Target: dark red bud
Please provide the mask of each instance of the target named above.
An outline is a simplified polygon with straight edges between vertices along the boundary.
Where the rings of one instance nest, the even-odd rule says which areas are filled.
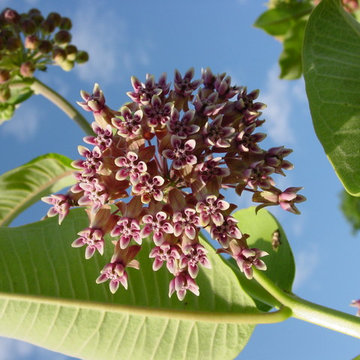
[[[33,74],[35,70],[35,68],[34,64],[29,61],[22,64],[21,65],[20,70],[20,74],[24,77],[32,77]]]
[[[11,52],[15,51],[19,49],[20,49],[21,45],[21,40],[19,38],[15,37],[12,37],[8,39],[6,43],[6,49]]]
[[[20,20],[20,16],[15,10],[8,8],[3,11],[2,16],[6,22],[14,24],[18,23]]]
[[[68,31],[64,30],[61,30],[55,34],[54,39],[57,44],[66,44],[70,42],[71,40],[71,35]]]
[[[48,20],[53,23],[55,27],[59,26],[60,22],[61,22],[61,18],[60,14],[59,14],[55,12],[52,12],[48,14],[47,19]]]
[[[65,50],[59,47],[55,47],[53,51],[52,57],[55,62],[59,64],[66,60],[66,54]]]
[[[5,102],[11,97],[11,93],[9,87],[2,87],[4,88],[0,88],[0,102]]]
[[[47,19],[41,23],[41,29],[44,34],[49,34],[51,33],[55,30],[55,26],[54,22],[50,21]]]
[[[29,19],[23,19],[21,22],[21,28],[25,35],[29,35],[33,34],[36,30],[36,24],[33,20]]]
[[[71,30],[72,27],[72,23],[70,19],[66,17],[63,17],[60,22],[59,28],[62,30]]]
[[[10,78],[10,72],[8,70],[4,69],[0,69],[0,83],[3,83],[9,80]]]
[[[77,54],[77,50],[76,46],[72,45],[67,45],[65,48],[66,55],[66,59],[72,61],[74,61],[76,58]]]
[[[39,52],[43,54],[45,54],[49,53],[52,49],[52,43],[50,41],[46,40],[42,40],[39,45],[38,48]]]

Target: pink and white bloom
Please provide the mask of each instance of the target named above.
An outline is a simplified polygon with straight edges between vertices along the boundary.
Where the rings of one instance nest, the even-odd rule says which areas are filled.
[[[91,258],[94,254],[96,250],[103,256],[104,250],[104,235],[102,230],[98,229],[90,228],[86,228],[77,234],[81,236],[74,241],[71,246],[77,248],[86,245],[85,258],[87,259]]]
[[[211,269],[211,264],[207,257],[207,250],[202,245],[197,243],[198,244],[190,244],[186,245],[183,249],[183,253],[180,258],[180,268],[182,269],[186,268],[190,276],[194,279],[197,277],[199,270],[199,264],[207,268]]]
[[[172,136],[171,141],[172,149],[167,149],[162,152],[163,156],[168,159],[172,160],[172,166],[175,170],[179,170],[183,168],[188,165],[195,165],[197,162],[197,157],[191,153],[194,151],[196,144],[196,140],[192,139],[184,141],[180,138],[176,136]]]
[[[140,233],[141,237],[144,238],[148,236],[153,232],[153,240],[156,246],[160,246],[165,240],[165,234],[172,234],[174,231],[172,224],[167,220],[168,216],[164,211],[160,211],[155,214],[155,216],[151,215],[147,215],[143,216],[142,221],[145,225]]]
[[[48,210],[47,215],[48,217],[52,217],[58,215],[60,216],[58,218],[59,226],[69,212],[70,208],[72,202],[69,196],[60,194],[54,194],[46,197],[42,197],[41,200],[46,203],[47,203],[53,206]]]
[[[170,281],[169,288],[169,296],[170,298],[175,291],[176,293],[178,298],[181,302],[185,297],[186,293],[188,290],[190,291],[197,296],[199,296],[199,287],[191,276],[185,272],[178,274],[175,278]]]
[[[134,152],[128,150],[126,156],[122,156],[115,159],[115,165],[121,169],[116,172],[116,179],[121,181],[129,178],[132,183],[136,183],[138,180],[140,175],[146,173],[147,169],[147,165],[142,161],[138,161],[138,155]]]

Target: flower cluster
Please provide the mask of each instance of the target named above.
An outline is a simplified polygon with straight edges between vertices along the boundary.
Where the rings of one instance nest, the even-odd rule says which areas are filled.
[[[72,69],[76,62],[80,64],[88,61],[88,54],[84,51],[78,50],[76,46],[71,43],[71,35],[70,31],[72,26],[71,20],[66,17],[62,17],[57,13],[53,12],[44,17],[38,9],[32,9],[25,13],[20,14],[11,8],[7,8],[0,13],[0,100],[1,110],[4,110],[4,105],[16,92],[25,79],[31,78],[36,70],[46,71],[48,65],[54,64],[60,66],[63,70],[68,71]],[[12,117],[10,113],[8,117]]]
[[[194,80],[194,70],[190,69],[183,76],[176,70],[172,90],[164,73],[156,82],[154,76],[148,74],[144,83],[133,77],[132,84],[133,90],[127,93],[132,101],[116,111],[107,106],[103,92],[96,84],[92,94],[81,91],[82,101],[77,103],[85,110],[93,113],[95,120],[93,124],[94,136],[87,136],[83,140],[93,148],[79,146],[79,152],[83,159],[75,161],[77,183],[67,195],[54,195],[43,200],[53,205],[47,215],[52,216],[58,213],[60,222],[73,205],[85,206],[90,220],[89,227],[78,233],[79,237],[73,243],[74,247],[86,246],[85,257],[90,258],[97,251],[103,255],[105,243],[104,236],[108,234],[113,237],[114,254],[97,279],[98,284],[109,279],[111,292],[115,292],[121,284],[127,288],[127,267],[140,267],[135,258],[145,238],[152,238],[153,247],[149,255],[153,259],[153,270],[157,272],[163,265],[173,276],[169,288],[169,297],[175,292],[181,301],[189,291],[199,296],[199,289],[196,280],[200,267],[211,268],[206,249],[199,241],[199,230],[206,229],[221,246],[222,250],[233,257],[248,279],[252,277],[253,267],[265,271],[266,265],[260,258],[268,254],[264,251],[248,247],[246,241],[248,236],[239,230],[236,220],[231,214],[237,206],[224,200],[223,189],[232,188],[240,195],[245,191],[253,193],[253,201],[260,203],[259,208],[277,204],[289,212],[298,213],[296,204],[306,199],[297,193],[300,188],[288,188],[284,192],[275,187],[274,176],[292,168],[292,164],[285,159],[292,151],[281,146],[265,150],[259,146],[266,135],[256,130],[265,122],[259,118],[265,105],[256,101],[259,91],[248,92],[246,87],[232,85],[230,77],[225,74],[214,75],[210,69],[203,70],[201,79]],[[130,201],[123,201],[130,196]]]

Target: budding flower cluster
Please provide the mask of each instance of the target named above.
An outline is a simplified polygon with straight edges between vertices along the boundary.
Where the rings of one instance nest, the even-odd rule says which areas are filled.
[[[71,44],[71,33],[69,32],[72,26],[71,20],[66,17],[62,17],[57,13],[53,12],[44,17],[38,9],[32,9],[25,13],[20,14],[15,10],[7,8],[0,13],[0,102],[6,102],[11,96],[10,84],[20,82],[25,78],[30,78],[36,70],[46,71],[48,65],[59,65],[63,70],[68,71],[72,69],[75,63],[85,63],[88,59],[88,54],[83,51],[79,51],[75,46]]]
[[[273,176],[292,168],[292,164],[284,159],[292,151],[282,146],[265,150],[259,146],[266,135],[256,131],[265,121],[258,119],[265,104],[256,101],[258,91],[247,92],[247,88],[232,85],[230,77],[225,74],[215,75],[208,69],[203,70],[201,79],[194,80],[194,70],[190,69],[183,76],[176,70],[172,90],[164,73],[157,81],[149,74],[143,83],[133,76],[132,81],[133,90],[127,93],[132,101],[116,111],[107,106],[103,92],[96,83],[92,94],[81,91],[82,101],[78,103],[83,109],[93,113],[95,121],[92,125],[95,135],[85,137],[84,141],[93,147],[78,146],[82,159],[73,162],[77,183],[67,195],[54,195],[42,199],[53,206],[47,216],[58,214],[60,223],[73,206],[85,206],[90,222],[89,227],[78,233],[79,237],[72,243],[74,247],[86,246],[85,257],[90,259],[96,251],[102,254],[106,245],[105,235],[109,234],[113,238],[114,254],[96,281],[100,283],[108,280],[111,292],[115,292],[120,284],[127,288],[127,267],[139,268],[139,263],[135,258],[145,238],[150,238],[154,246],[149,255],[153,260],[153,270],[157,272],[163,265],[173,276],[169,288],[169,297],[175,292],[181,301],[189,291],[199,296],[199,289],[196,280],[200,267],[211,268],[205,247],[199,242],[199,230],[206,229],[221,246],[222,250],[233,257],[247,278],[252,278],[253,268],[265,270],[267,265],[260,259],[268,253],[255,248],[248,248],[246,241],[248,235],[241,232],[232,213],[237,207],[224,200],[223,189],[234,188],[240,196],[245,191],[253,192],[253,200],[260,203],[259,208],[271,205],[279,205],[288,212],[299,213],[294,204],[306,200],[303,196],[296,194],[299,188],[289,188],[283,191],[276,188]],[[130,197],[130,202],[122,200]]]

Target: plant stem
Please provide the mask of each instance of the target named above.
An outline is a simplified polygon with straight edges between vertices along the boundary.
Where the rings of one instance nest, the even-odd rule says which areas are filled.
[[[84,117],[65,99],[59,94],[36,78],[33,78],[33,82],[30,86],[33,91],[37,94],[41,94],[42,95],[49,100],[58,107],[79,125],[84,132],[89,135],[93,135],[93,131],[90,125]]]
[[[33,302],[37,304],[43,304],[60,306],[84,308],[94,310],[107,311],[123,313],[127,313],[132,315],[162,317],[172,319],[203,322],[218,323],[249,324],[267,324],[280,322],[285,320],[291,316],[291,310],[286,307],[282,307],[277,311],[265,313],[256,312],[254,313],[246,313],[207,311],[191,311],[169,308],[160,308],[122,304],[93,302],[84,300],[72,299],[61,299],[54,297],[35,295],[29,295],[0,292],[0,299]]]
[[[360,320],[358,317],[316,304],[300,298],[293,294],[286,293],[282,290],[274,283],[262,272],[254,269],[254,278],[259,284],[285,306],[290,308],[292,311],[292,316],[299,319],[339,332],[358,338],[360,338]]]

